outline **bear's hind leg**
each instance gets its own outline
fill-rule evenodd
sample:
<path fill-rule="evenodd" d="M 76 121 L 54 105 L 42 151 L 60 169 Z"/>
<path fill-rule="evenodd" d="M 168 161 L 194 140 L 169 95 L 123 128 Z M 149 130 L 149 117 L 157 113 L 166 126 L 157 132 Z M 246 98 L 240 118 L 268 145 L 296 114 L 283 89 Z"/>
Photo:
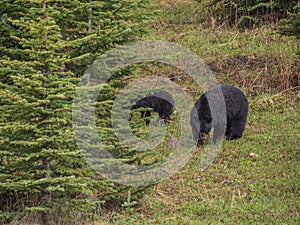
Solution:
<path fill-rule="evenodd" d="M 232 125 L 230 134 L 228 136 L 226 135 L 229 141 L 230 140 L 234 140 L 240 138 L 241 138 L 242 135 L 245 128 L 245 121 L 243 120 L 236 120 L 232 122 Z"/>
<path fill-rule="evenodd" d="M 225 134 L 225 135 L 228 140 L 228 137 L 230 137 L 232 128 L 232 125 L 231 124 L 227 122 L 227 124 Z"/>

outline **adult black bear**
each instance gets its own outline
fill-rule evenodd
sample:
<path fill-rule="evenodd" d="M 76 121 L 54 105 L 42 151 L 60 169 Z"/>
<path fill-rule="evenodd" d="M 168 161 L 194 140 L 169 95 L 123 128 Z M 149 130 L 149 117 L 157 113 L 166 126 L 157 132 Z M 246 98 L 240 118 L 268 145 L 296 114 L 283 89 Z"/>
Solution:
<path fill-rule="evenodd" d="M 131 109 L 146 108 L 152 108 L 154 112 L 158 113 L 160 118 L 165 122 L 169 122 L 170 121 L 170 117 L 173 112 L 174 108 L 174 101 L 172 97 L 168 92 L 164 91 L 161 91 L 145 97 L 139 100 L 133 105 Z M 142 118 L 151 116 L 151 112 L 148 110 L 146 110 L 141 112 L 141 114 Z M 146 120 L 146 124 L 149 125 L 150 121 L 151 120 Z"/>
<path fill-rule="evenodd" d="M 237 88 L 230 85 L 220 85 L 210 89 L 200 96 L 200 97 L 195 104 L 194 108 L 191 114 L 191 118 L 190 122 L 192 127 L 193 134 L 195 141 L 197 141 L 198 145 L 203 143 L 206 134 L 210 132 L 212 128 L 214 129 L 213 140 L 215 144 L 225 133 L 226 139 L 232 140 L 237 139 L 241 137 L 245 128 L 246 121 L 248 112 L 248 104 L 247 99 L 240 89 Z"/>

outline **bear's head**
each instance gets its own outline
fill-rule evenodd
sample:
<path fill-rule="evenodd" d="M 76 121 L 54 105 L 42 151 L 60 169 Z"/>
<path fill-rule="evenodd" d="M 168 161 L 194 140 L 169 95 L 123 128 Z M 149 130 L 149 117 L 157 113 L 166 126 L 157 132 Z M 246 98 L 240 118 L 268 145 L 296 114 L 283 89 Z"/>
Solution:
<path fill-rule="evenodd" d="M 207 99 L 204 93 L 200 98 L 196 105 L 198 113 L 199 120 L 200 126 L 200 130 L 199 137 L 201 141 L 204 141 L 205 137 L 205 135 L 209 133 L 211 131 L 212 127 L 212 119 L 210 107 Z"/>

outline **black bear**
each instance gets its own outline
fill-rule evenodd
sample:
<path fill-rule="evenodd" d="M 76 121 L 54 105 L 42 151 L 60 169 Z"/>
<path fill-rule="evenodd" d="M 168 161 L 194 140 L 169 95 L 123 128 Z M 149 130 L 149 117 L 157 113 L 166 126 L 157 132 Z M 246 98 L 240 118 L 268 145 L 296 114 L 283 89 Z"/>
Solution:
<path fill-rule="evenodd" d="M 173 112 L 174 108 L 174 101 L 172 97 L 168 92 L 164 91 L 160 91 L 160 92 L 147 96 L 139 100 L 133 105 L 131 109 L 146 108 L 152 108 L 154 112 L 158 113 L 160 118 L 165 122 L 169 122 L 170 121 L 170 117 Z M 141 114 L 142 118 L 151 116 L 151 112 L 148 110 L 146 110 L 141 112 Z M 146 124 L 149 125 L 150 121 L 151 120 L 146 120 Z"/>
<path fill-rule="evenodd" d="M 228 140 L 232 140 L 237 139 L 241 137 L 245 128 L 248 111 L 248 104 L 247 99 L 240 89 L 237 88 L 230 85 L 220 85 L 210 89 L 200 96 L 200 97 L 195 104 L 191 116 L 190 121 L 192 128 L 194 138 L 198 145 L 202 144 L 205 138 L 205 135 L 209 133 L 213 127 L 214 131 L 213 136 L 214 143 L 221 139 L 224 133 Z"/>

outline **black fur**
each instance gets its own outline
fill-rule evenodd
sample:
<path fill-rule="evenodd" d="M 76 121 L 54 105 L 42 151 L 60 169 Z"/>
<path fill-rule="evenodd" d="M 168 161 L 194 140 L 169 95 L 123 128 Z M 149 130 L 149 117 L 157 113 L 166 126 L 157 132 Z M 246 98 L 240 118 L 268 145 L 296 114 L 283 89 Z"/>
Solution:
<path fill-rule="evenodd" d="M 237 139 L 241 137 L 245 128 L 248 111 L 248 103 L 246 98 L 242 91 L 237 88 L 230 85 L 220 85 L 210 89 L 202 95 L 200 97 L 195 104 L 194 108 L 191 114 L 191 120 L 190 120 L 195 141 L 199 144 L 202 144 L 205 138 L 205 135 L 209 133 L 213 127 L 214 130 L 213 140 L 215 143 L 222 138 L 224 132 L 227 139 L 232 140 Z"/>
<path fill-rule="evenodd" d="M 170 121 L 170 117 L 173 112 L 174 108 L 174 101 L 172 97 L 168 92 L 164 91 L 159 91 L 161 92 L 150 95 L 139 100 L 133 105 L 131 109 L 146 108 L 152 108 L 154 112 L 158 113 L 160 118 L 165 122 L 169 122 Z M 141 118 L 148 117 L 152 114 L 149 110 L 146 110 L 141 112 Z M 150 122 L 150 120 L 146 120 L 147 126 Z"/>

